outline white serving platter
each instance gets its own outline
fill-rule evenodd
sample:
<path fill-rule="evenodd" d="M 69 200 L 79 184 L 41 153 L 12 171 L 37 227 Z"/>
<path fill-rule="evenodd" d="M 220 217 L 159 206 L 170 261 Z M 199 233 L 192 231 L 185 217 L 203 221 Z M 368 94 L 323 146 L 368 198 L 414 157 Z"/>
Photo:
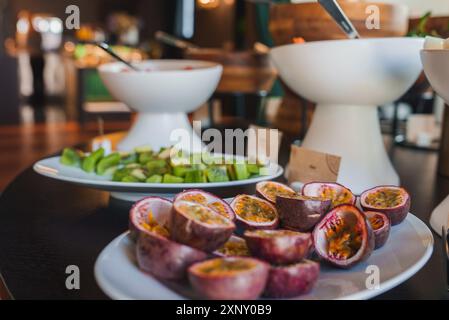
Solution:
<path fill-rule="evenodd" d="M 381 294 L 404 282 L 420 270 L 426 263 L 432 254 L 434 241 L 431 231 L 421 220 L 412 214 L 408 214 L 407 219 L 402 223 L 392 228 L 389 240 L 385 246 L 373 252 L 369 259 L 348 270 L 337 269 L 321 264 L 321 271 L 319 279 L 313 290 L 308 294 L 298 297 L 297 299 L 369 299 Z M 150 275 L 140 271 L 136 264 L 134 243 L 131 241 L 127 232 L 114 239 L 101 253 L 97 259 L 95 266 L 95 277 L 100 288 L 112 299 L 180 299 L 198 298 L 186 283 L 162 282 Z M 380 283 L 378 288 L 367 288 L 368 271 L 372 273 L 370 266 L 378 267 Z"/>
<path fill-rule="evenodd" d="M 205 189 L 223 189 L 232 188 L 238 186 L 249 186 L 261 181 L 272 180 L 283 174 L 283 169 L 279 164 L 271 163 L 268 168 L 268 174 L 248 179 L 225 182 L 205 183 L 172 183 L 168 184 L 160 183 L 129 183 L 110 181 L 110 178 L 97 175 L 93 173 L 87 173 L 80 169 L 63 165 L 59 163 L 60 156 L 44 159 L 39 161 L 34 164 L 33 168 L 37 173 L 50 178 L 100 190 L 109 191 L 124 199 L 134 201 L 146 195 L 155 193 L 162 194 L 173 194 L 186 189 L 196 188 Z"/>

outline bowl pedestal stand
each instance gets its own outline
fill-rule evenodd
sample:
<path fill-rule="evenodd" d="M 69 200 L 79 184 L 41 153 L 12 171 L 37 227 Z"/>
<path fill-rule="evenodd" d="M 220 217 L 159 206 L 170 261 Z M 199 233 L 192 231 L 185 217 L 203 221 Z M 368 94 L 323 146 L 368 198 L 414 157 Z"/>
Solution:
<path fill-rule="evenodd" d="M 338 178 L 338 182 L 350 188 L 355 194 L 359 194 L 365 190 L 380 185 L 399 185 L 399 177 L 391 163 L 385 148 L 381 133 L 376 106 L 370 106 L 319 104 L 316 108 L 311 125 L 302 144 L 303 147 L 317 151 L 340 156 L 341 160 Z"/>
<path fill-rule="evenodd" d="M 139 113 L 135 122 L 125 138 L 118 144 L 117 149 L 120 151 L 128 151 L 132 150 L 136 147 L 143 146 L 151 146 L 154 150 L 158 150 L 162 147 L 168 147 L 176 144 L 181 149 L 187 151 L 201 151 L 202 143 L 200 138 L 193 129 L 185 113 Z"/>

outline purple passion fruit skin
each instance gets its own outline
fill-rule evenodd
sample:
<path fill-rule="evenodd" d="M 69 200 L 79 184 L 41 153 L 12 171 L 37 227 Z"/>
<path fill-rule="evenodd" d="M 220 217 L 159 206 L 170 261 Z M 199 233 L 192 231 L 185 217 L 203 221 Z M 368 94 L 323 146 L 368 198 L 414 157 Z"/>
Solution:
<path fill-rule="evenodd" d="M 224 217 L 208 207 L 202 205 L 197 203 L 182 200 L 174 201 L 170 227 L 171 233 L 171 239 L 175 241 L 206 252 L 212 252 L 222 246 L 229 238 L 235 229 L 235 224 L 230 220 Z"/>
<path fill-rule="evenodd" d="M 331 210 L 316 226 L 313 232 L 313 237 L 315 252 L 318 256 L 332 265 L 342 268 L 349 268 L 358 263 L 367 259 L 371 254 L 375 245 L 374 235 L 370 225 L 363 213 L 353 205 L 340 205 Z"/>
<path fill-rule="evenodd" d="M 195 291 L 200 294 L 203 298 L 218 300 L 251 300 L 256 299 L 262 294 L 268 278 L 269 268 L 268 264 L 253 258 L 243 257 L 226 257 L 224 258 L 217 258 L 194 264 L 188 270 L 188 276 L 191 284 Z"/>
<path fill-rule="evenodd" d="M 167 238 L 152 234 L 140 233 L 137 241 L 136 250 L 137 263 L 140 269 L 157 277 L 158 278 L 168 280 L 178 280 L 186 277 L 188 267 L 194 263 L 202 261 L 208 257 L 207 253 L 201 251 L 175 242 Z"/>
<path fill-rule="evenodd" d="M 360 197 L 360 204 L 364 211 L 374 211 L 384 213 L 390 220 L 393 226 L 402 222 L 406 217 L 410 209 L 411 201 L 409 193 L 403 188 L 395 186 L 379 186 L 363 192 Z"/>
<path fill-rule="evenodd" d="M 172 202 L 166 199 L 158 197 L 146 197 L 136 202 L 130 210 L 129 217 L 129 222 L 130 236 L 133 241 L 137 241 L 139 233 L 156 233 L 160 235 L 168 237 L 169 235 L 169 229 L 168 227 L 170 220 L 172 208 Z"/>
<path fill-rule="evenodd" d="M 246 240 L 240 237 L 233 235 L 232 235 L 226 243 L 220 248 L 213 252 L 213 254 L 219 257 L 230 257 L 235 256 L 239 257 L 240 256 L 247 257 L 251 256 L 251 254 L 247 245 Z"/>
<path fill-rule="evenodd" d="M 370 224 L 374 234 L 375 240 L 375 249 L 382 247 L 387 241 L 389 237 L 390 233 L 391 225 L 389 218 L 384 214 L 379 212 L 369 211 L 364 212 L 367 219 Z"/>
<path fill-rule="evenodd" d="M 292 196 L 297 195 L 295 191 L 289 187 L 281 183 L 272 181 L 263 181 L 256 184 L 256 195 L 274 204 L 276 203 L 276 198 L 279 196 Z"/>
<path fill-rule="evenodd" d="M 202 190 L 196 189 L 191 189 L 180 193 L 175 197 L 174 201 L 183 200 L 198 203 L 206 206 L 212 209 L 218 213 L 229 219 L 233 221 L 235 220 L 235 214 L 230 205 L 222 199 L 208 192 Z"/>
<path fill-rule="evenodd" d="M 279 224 L 279 220 L 278 213 L 275 207 L 268 201 L 255 196 L 247 195 L 237 195 L 230 204 L 236 215 L 236 222 L 239 227 L 243 229 L 276 229 Z"/>
<path fill-rule="evenodd" d="M 252 255 L 258 258 L 266 261 L 272 264 L 289 264 L 299 262 L 309 254 L 312 246 L 312 237 L 310 233 L 302 233 L 289 230 L 247 230 L 244 234 L 248 247 Z"/>
<path fill-rule="evenodd" d="M 278 196 L 276 199 L 276 207 L 278 212 L 282 227 L 288 229 L 304 232 L 311 231 L 313 228 L 331 208 L 332 201 L 330 199 L 315 197 L 310 197 L 302 195 L 298 195 L 294 196 Z"/>
<path fill-rule="evenodd" d="M 331 199 L 332 203 L 331 208 L 333 208 L 339 205 L 346 204 L 355 205 L 356 201 L 356 197 L 351 191 L 351 190 L 342 185 L 337 183 L 325 182 L 311 182 L 304 185 L 302 189 L 302 195 L 313 197 L 315 197 Z"/>
<path fill-rule="evenodd" d="M 270 298 L 289 298 L 296 297 L 311 291 L 318 279 L 320 271 L 320 267 L 319 263 L 309 260 L 303 260 L 303 261 L 295 264 L 283 266 L 271 266 L 265 290 L 263 296 Z"/>

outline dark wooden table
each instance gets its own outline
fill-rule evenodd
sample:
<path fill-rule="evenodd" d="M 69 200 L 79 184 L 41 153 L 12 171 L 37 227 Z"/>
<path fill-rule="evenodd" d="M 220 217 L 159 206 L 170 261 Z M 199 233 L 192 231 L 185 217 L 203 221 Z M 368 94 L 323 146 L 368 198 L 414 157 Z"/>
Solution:
<path fill-rule="evenodd" d="M 96 284 L 93 273 L 94 263 L 101 250 L 113 239 L 127 229 L 129 204 L 109 198 L 108 193 L 80 187 L 52 180 L 38 175 L 30 167 L 17 177 L 7 188 L 0 198 L 0 270 L 14 298 L 19 299 L 102 299 L 107 298 Z M 449 180 L 436 175 L 437 154 L 428 152 L 392 147 L 391 154 L 404 186 L 409 190 L 412 196 L 412 212 L 427 223 L 432 210 L 449 192 Z M 440 238 L 435 234 L 435 247 L 431 258 L 424 268 L 409 280 L 379 297 L 383 299 L 449 299 Z M 70 265 L 77 265 L 80 270 L 81 288 L 77 290 L 69 290 L 65 288 L 66 267 Z M 288 142 L 284 143 L 280 159 L 280 163 L 286 163 L 288 156 Z"/>

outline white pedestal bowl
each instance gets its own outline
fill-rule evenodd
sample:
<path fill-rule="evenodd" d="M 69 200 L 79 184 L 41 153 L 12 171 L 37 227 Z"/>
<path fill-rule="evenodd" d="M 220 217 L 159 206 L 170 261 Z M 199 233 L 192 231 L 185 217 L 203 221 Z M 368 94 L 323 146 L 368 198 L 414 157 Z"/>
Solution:
<path fill-rule="evenodd" d="M 342 156 L 338 178 L 339 182 L 351 188 L 353 192 L 358 193 L 377 185 L 399 185 L 399 178 L 389 159 L 384 146 L 377 114 L 377 106 L 392 102 L 404 94 L 414 84 L 422 69 L 419 54 L 424 40 L 416 38 L 380 38 L 372 39 L 321 41 L 287 45 L 272 49 L 271 55 L 281 77 L 294 92 L 317 104 L 313 120 L 304 140 L 302 146 L 318 151 Z"/>
<path fill-rule="evenodd" d="M 434 90 L 444 99 L 446 103 L 449 103 L 449 50 L 421 50 L 421 58 L 425 74 Z M 430 220 L 430 224 L 436 233 L 441 234 L 443 226 L 447 230 L 449 227 L 449 195 L 445 200 L 436 207 L 432 213 Z"/>
<path fill-rule="evenodd" d="M 126 137 L 118 146 L 119 150 L 127 151 L 139 146 L 148 145 L 156 149 L 172 145 L 178 142 L 172 140 L 175 130 L 186 130 L 190 136 L 190 141 L 183 140 L 178 146 L 187 151 L 201 147 L 201 140 L 192 129 L 186 114 L 193 111 L 208 100 L 218 85 L 222 72 L 222 66 L 212 62 L 189 60 L 149 60 L 136 65 L 143 72 L 123 71 L 126 67 L 121 63 L 112 63 L 99 66 L 99 74 L 105 85 L 114 97 L 139 113 L 136 121 Z"/>

